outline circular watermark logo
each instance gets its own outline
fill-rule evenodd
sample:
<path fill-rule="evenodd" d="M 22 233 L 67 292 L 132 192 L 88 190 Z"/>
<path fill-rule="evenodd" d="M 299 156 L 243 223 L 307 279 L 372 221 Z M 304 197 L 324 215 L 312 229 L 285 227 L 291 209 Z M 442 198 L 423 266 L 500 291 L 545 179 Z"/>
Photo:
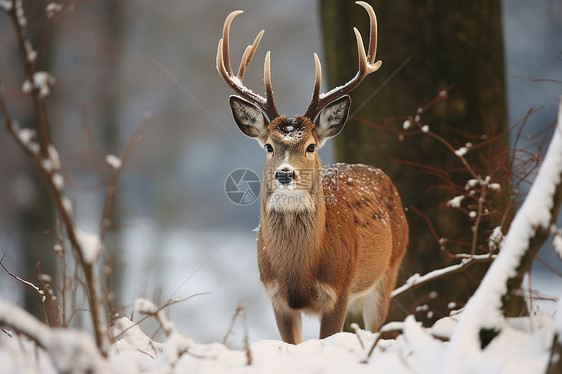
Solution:
<path fill-rule="evenodd" d="M 259 176 L 253 170 L 242 168 L 244 169 L 238 169 L 231 172 L 226 179 L 225 184 L 225 192 L 227 196 L 234 204 L 241 205 L 247 205 L 252 203 L 258 198 L 260 193 L 261 183 Z"/>

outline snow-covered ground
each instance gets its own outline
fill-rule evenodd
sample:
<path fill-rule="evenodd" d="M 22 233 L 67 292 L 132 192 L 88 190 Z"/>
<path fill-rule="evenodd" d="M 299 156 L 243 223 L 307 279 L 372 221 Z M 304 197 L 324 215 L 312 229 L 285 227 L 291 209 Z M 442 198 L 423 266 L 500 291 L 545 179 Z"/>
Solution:
<path fill-rule="evenodd" d="M 173 331 L 162 343 L 151 339 L 127 318 L 122 318 L 117 321 L 112 332 L 116 336 L 125 331 L 111 348 L 108 360 L 103 360 L 95 351 L 92 340 L 71 330 L 57 330 L 50 337 L 49 356 L 26 338 L 19 337 L 12 332 L 6 331 L 0 335 L 0 373 L 54 373 L 58 371 L 83 372 L 91 368 L 101 373 L 273 373 L 446 373 L 441 366 L 448 354 L 449 343 L 442 341 L 451 337 L 460 318 L 459 314 L 442 319 L 430 329 L 423 328 L 411 315 L 403 323 L 395 324 L 404 331 L 396 340 L 379 340 L 373 352 L 368 354 L 378 335 L 359 330 L 357 334 L 340 333 L 323 340 L 311 339 L 297 346 L 290 345 L 277 340 L 261 340 L 250 345 L 248 350 L 233 350 L 220 343 L 200 344 Z M 551 317 L 534 317 L 532 322 L 527 318 L 512 319 L 507 321 L 499 336 L 479 354 L 478 359 L 470 361 L 458 373 L 543 373 L 548 363 L 553 336 Z M 37 329 L 48 330 L 37 322 Z M 0 312 L 6 311 L 0 302 Z"/>

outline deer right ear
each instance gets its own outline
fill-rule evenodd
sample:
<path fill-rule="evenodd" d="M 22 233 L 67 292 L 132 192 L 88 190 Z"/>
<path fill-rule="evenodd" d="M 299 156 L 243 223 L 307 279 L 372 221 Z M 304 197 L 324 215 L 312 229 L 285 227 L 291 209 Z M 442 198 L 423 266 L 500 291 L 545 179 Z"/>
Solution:
<path fill-rule="evenodd" d="M 246 135 L 250 137 L 255 138 L 259 141 L 264 141 L 267 136 L 267 122 L 265 117 L 259 108 L 253 104 L 237 96 L 233 95 L 229 99 L 229 103 L 235 120 L 241 131 Z"/>

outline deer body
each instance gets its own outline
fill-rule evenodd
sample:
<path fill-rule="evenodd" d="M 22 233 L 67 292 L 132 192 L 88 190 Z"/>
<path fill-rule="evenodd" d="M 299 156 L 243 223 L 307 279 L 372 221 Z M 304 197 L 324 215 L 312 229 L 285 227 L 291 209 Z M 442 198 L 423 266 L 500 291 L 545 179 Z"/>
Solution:
<path fill-rule="evenodd" d="M 277 324 L 283 341 L 296 344 L 302 341 L 301 312 L 318 315 L 321 321 L 320 338 L 326 337 L 342 330 L 347 311 L 362 313 L 366 327 L 372 331 L 377 331 L 386 318 L 391 292 L 394 287 L 399 266 L 406 249 L 408 238 L 408 226 L 398 193 L 389 178 L 379 169 L 363 165 L 338 164 L 324 169 L 316 152 L 326 141 L 341 131 L 347 119 L 351 102 L 347 93 L 357 86 L 364 77 L 380 67 L 380 61 L 374 63 L 376 47 L 376 20 L 373 9 L 366 3 L 357 2 L 368 10 L 371 21 L 371 35 L 368 54 L 365 53 L 360 34 L 356 31 L 360 63 L 358 75 L 341 88 L 320 96 L 320 62 L 315 54 L 316 80 L 312 101 L 304 115 L 291 118 L 279 115 L 274 105 L 269 70 L 269 51 L 266 57 L 265 72 L 266 98 L 257 95 L 242 85 L 245 70 L 255 51 L 263 33 L 258 34 L 255 42 L 246 49 L 237 76 L 231 70 L 228 49 L 228 36 L 231 21 L 240 11 L 231 13 L 227 18 L 217 57 L 217 67 L 221 76 L 241 96 L 230 96 L 230 104 L 235 121 L 243 133 L 256 139 L 267 152 L 262 184 L 261 219 L 258 235 L 258 262 L 260 277 L 271 300 Z"/>

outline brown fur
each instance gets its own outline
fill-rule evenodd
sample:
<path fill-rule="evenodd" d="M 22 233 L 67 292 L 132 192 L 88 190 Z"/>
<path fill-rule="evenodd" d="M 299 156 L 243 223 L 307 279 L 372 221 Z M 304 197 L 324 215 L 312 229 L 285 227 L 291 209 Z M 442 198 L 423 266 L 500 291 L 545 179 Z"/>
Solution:
<path fill-rule="evenodd" d="M 377 332 L 386 317 L 391 292 L 395 285 L 396 275 L 407 245 L 408 227 L 399 196 L 390 179 L 379 169 L 363 165 L 336 164 L 323 169 L 316 153 L 309 155 L 304 150 L 309 143 L 317 141 L 313 123 L 299 116 L 295 121 L 281 116 L 269 124 L 267 142 L 272 144 L 277 151 L 266 162 L 262 191 L 261 222 L 258 234 L 258 262 L 261 279 L 272 301 L 279 330 L 284 341 L 295 344 L 302 340 L 300 312 L 319 315 L 321 319 L 321 339 L 342 330 L 347 307 L 362 308 L 367 328 Z M 314 178 L 302 186 L 316 201 L 304 210 L 280 210 L 268 209 L 268 200 L 273 195 L 275 170 L 287 155 L 290 165 L 294 167 L 298 185 L 300 173 L 311 173 Z M 282 130 L 289 122 L 302 136 L 289 139 Z M 300 127 L 293 126 L 300 121 Z"/>

